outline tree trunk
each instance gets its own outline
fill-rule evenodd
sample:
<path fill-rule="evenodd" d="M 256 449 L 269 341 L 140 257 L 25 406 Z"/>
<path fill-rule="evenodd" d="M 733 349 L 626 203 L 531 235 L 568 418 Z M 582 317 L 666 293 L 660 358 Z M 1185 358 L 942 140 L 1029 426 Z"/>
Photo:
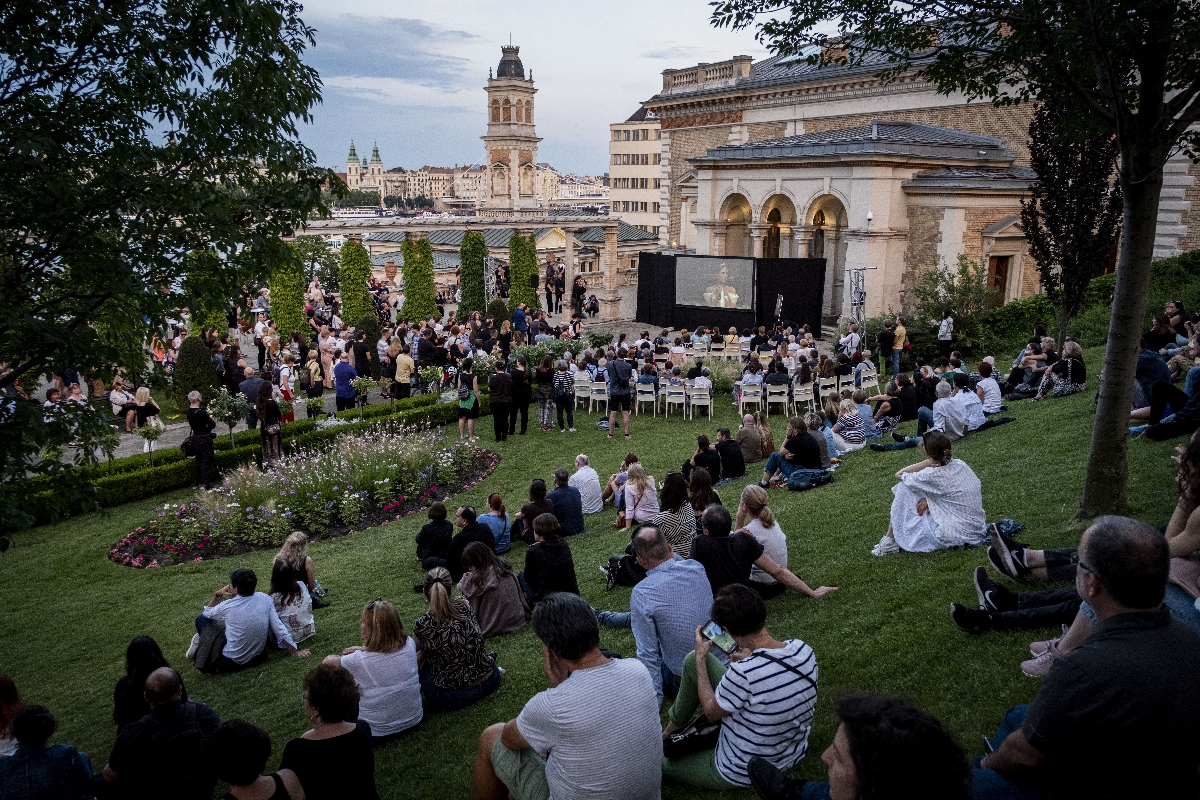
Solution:
<path fill-rule="evenodd" d="M 1060 353 L 1065 344 L 1069 333 L 1069 326 L 1072 316 L 1066 306 L 1065 301 L 1057 311 L 1056 317 L 1058 329 L 1057 334 L 1057 342 Z"/>
<path fill-rule="evenodd" d="M 1106 514 L 1125 514 L 1127 507 L 1128 468 L 1127 463 L 1128 426 L 1138 345 L 1146 312 L 1146 296 L 1154 245 L 1165 154 L 1148 147 L 1123 153 L 1119 173 L 1124 194 L 1123 234 L 1103 370 L 1079 517 L 1087 519 Z"/>

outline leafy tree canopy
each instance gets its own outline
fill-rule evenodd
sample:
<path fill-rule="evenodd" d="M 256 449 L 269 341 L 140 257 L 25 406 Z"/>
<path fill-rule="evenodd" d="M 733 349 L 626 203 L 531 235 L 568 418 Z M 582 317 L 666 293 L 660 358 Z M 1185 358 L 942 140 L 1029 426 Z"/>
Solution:
<path fill-rule="evenodd" d="M 14 0 L 0 5 L 0 153 L 0 314 L 0 359 L 16 366 L 0 380 L 2 388 L 26 372 L 44 373 L 68 361 L 82 368 L 105 365 L 122 356 L 121 336 L 145 341 L 156 323 L 186 303 L 181 290 L 190 252 L 209 249 L 217 255 L 203 290 L 218 287 L 220 302 L 242 281 L 261 282 L 288 252 L 279 237 L 292 234 L 318 203 L 324 176 L 296 131 L 320 96 L 318 75 L 300 60 L 314 33 L 300 18 L 301 5 L 293 0 L 236 0 L 228 3 L 164 0 L 63 3 L 52 0 Z"/>

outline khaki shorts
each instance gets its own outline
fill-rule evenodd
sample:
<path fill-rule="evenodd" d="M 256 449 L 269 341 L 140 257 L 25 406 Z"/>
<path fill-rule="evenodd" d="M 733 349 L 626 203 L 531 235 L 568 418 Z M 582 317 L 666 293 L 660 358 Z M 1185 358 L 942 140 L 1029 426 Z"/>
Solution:
<path fill-rule="evenodd" d="M 530 749 L 515 751 L 509 750 L 498 737 L 492 749 L 491 758 L 493 770 L 516 800 L 548 800 L 550 792 L 545 774 L 546 761 Z"/>

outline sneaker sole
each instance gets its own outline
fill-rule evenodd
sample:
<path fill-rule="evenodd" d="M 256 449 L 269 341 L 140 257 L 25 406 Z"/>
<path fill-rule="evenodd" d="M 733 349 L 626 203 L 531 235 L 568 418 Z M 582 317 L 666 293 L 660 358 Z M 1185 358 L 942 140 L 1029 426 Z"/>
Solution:
<path fill-rule="evenodd" d="M 980 584 L 981 570 L 986 578 L 986 570 L 981 567 L 977 567 L 974 572 L 973 577 L 973 581 L 977 596 L 979 610 L 984 611 L 988 611 L 985 591 Z"/>
<path fill-rule="evenodd" d="M 977 635 L 982 632 L 981 630 L 965 626 L 959 623 L 954 616 L 954 609 L 955 603 L 950 603 L 950 617 L 952 622 L 959 630 L 973 635 Z"/>
<path fill-rule="evenodd" d="M 993 524 L 989 526 L 990 536 L 990 542 L 1002 565 L 1001 571 L 1006 577 L 1023 582 L 1025 580 L 1019 575 L 1011 553 L 1000 534 L 997 525 Z"/>

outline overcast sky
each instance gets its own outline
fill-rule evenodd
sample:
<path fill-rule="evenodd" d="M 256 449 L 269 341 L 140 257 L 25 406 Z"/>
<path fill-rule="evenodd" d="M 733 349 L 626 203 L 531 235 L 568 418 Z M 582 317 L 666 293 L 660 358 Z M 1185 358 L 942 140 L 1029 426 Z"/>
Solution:
<path fill-rule="evenodd" d="M 624 120 L 661 88 L 661 70 L 724 60 L 741 53 L 763 58 L 768 53 L 754 41 L 752 33 L 713 29 L 706 0 L 615 0 L 605 3 L 528 0 L 517 2 L 474 0 L 410 2 L 312 0 L 305 5 L 304 21 L 316 29 L 317 46 L 308 52 L 307 61 L 319 71 L 324 84 L 323 103 L 314 109 L 314 123 L 301 133 L 321 164 L 343 170 L 350 141 L 355 141 L 359 158 L 369 157 L 372 143 L 377 141 L 385 168 L 469 164 L 482 160 L 487 74 L 497 65 L 510 33 L 537 88 L 535 121 L 540 142 L 538 159 L 564 172 L 599 174 L 607 171 L 608 124 Z"/>

